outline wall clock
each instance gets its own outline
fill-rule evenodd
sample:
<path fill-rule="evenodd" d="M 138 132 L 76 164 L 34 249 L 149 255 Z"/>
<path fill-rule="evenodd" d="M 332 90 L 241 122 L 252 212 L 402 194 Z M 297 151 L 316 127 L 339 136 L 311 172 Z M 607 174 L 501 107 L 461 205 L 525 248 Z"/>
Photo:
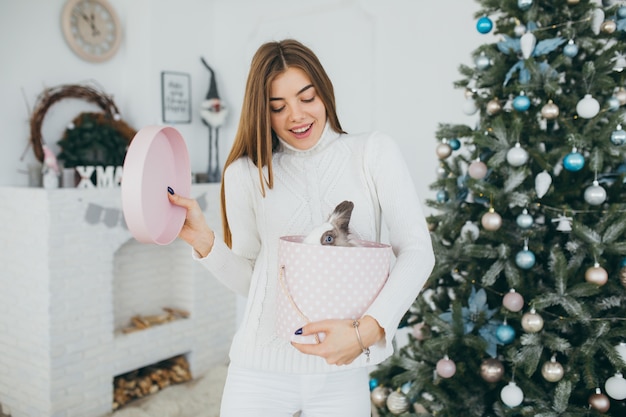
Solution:
<path fill-rule="evenodd" d="M 80 58 L 92 62 L 103 62 L 113 57 L 118 50 L 121 42 L 122 33 L 120 21 L 114 9 L 107 0 L 67 0 L 62 12 L 61 22 L 64 38 L 70 47 Z"/>

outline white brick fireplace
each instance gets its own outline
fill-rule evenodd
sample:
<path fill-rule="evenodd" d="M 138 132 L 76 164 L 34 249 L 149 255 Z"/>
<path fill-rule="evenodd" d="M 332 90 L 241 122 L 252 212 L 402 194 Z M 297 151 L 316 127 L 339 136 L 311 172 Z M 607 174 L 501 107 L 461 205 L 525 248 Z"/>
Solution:
<path fill-rule="evenodd" d="M 179 240 L 167 246 L 141 244 L 134 240 L 125 226 L 121 209 L 120 189 L 89 189 L 67 188 L 48 190 L 37 188 L 0 187 L 3 196 L 0 200 L 0 406 L 13 417 L 101 417 L 111 412 L 114 377 L 180 354 L 187 356 L 193 376 L 200 376 L 216 365 L 224 362 L 236 323 L 236 297 L 192 260 L 190 248 Z M 190 317 L 130 333 L 121 332 L 132 316 L 160 314 L 163 307 L 172 307 L 189 311 Z M 219 186 L 215 184 L 192 185 L 192 194 L 202 205 L 209 224 L 219 231 Z"/>

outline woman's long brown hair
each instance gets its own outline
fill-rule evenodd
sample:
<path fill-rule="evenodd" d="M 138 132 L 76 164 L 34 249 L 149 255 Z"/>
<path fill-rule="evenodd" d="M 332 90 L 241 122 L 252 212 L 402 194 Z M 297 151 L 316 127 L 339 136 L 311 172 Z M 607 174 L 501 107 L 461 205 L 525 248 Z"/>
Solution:
<path fill-rule="evenodd" d="M 333 85 L 317 57 L 312 50 L 295 40 L 288 39 L 280 41 L 266 43 L 260 46 L 252 59 L 245 90 L 238 129 L 231 149 L 224 166 L 224 173 L 229 165 L 241 157 L 249 157 L 258 169 L 261 193 L 265 197 L 265 187 L 272 189 L 274 185 L 272 163 L 272 155 L 279 143 L 271 128 L 269 101 L 271 85 L 275 78 L 291 67 L 299 68 L 309 76 L 314 87 L 325 107 L 329 126 L 337 132 L 344 133 L 337 116 Z M 224 184 L 224 175 L 222 175 L 221 190 L 221 212 L 224 242 L 232 248 L 232 237 L 226 213 L 226 204 Z M 267 165 L 267 179 L 262 170 Z"/>

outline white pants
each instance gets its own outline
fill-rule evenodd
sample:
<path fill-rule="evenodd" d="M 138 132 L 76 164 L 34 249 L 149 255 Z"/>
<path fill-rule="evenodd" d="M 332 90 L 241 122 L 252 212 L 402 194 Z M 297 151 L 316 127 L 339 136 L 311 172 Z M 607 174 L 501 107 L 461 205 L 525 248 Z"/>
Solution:
<path fill-rule="evenodd" d="M 220 417 L 293 417 L 296 412 L 301 411 L 301 417 L 371 417 L 371 403 L 369 389 L 369 368 L 363 368 L 319 374 L 294 374 L 263 372 L 237 367 L 230 364 L 222 399 Z"/>

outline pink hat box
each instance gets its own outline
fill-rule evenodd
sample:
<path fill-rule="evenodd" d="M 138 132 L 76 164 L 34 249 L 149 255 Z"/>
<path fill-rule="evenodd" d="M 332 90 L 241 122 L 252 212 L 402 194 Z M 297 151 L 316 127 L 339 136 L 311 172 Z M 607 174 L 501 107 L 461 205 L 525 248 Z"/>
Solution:
<path fill-rule="evenodd" d="M 377 296 L 387 280 L 389 274 L 392 251 L 389 245 L 366 241 L 358 241 L 358 246 L 345 247 L 314 245 L 302 243 L 305 236 L 285 236 L 280 238 L 278 252 L 278 281 L 276 323 L 276 332 L 280 337 L 300 343 L 319 343 L 319 335 L 294 336 L 295 331 L 310 322 L 328 319 L 360 319 Z"/>
<path fill-rule="evenodd" d="M 191 190 L 191 176 L 189 156 L 185 141 L 179 132 L 174 127 L 154 125 L 142 128 L 136 134 L 131 142 L 126 155 L 123 167 L 123 176 L 121 184 L 122 206 L 124 217 L 129 230 L 138 242 L 166 245 L 176 239 L 185 221 L 186 209 L 172 204 L 168 198 L 168 186 L 180 195 L 189 198 Z"/>

